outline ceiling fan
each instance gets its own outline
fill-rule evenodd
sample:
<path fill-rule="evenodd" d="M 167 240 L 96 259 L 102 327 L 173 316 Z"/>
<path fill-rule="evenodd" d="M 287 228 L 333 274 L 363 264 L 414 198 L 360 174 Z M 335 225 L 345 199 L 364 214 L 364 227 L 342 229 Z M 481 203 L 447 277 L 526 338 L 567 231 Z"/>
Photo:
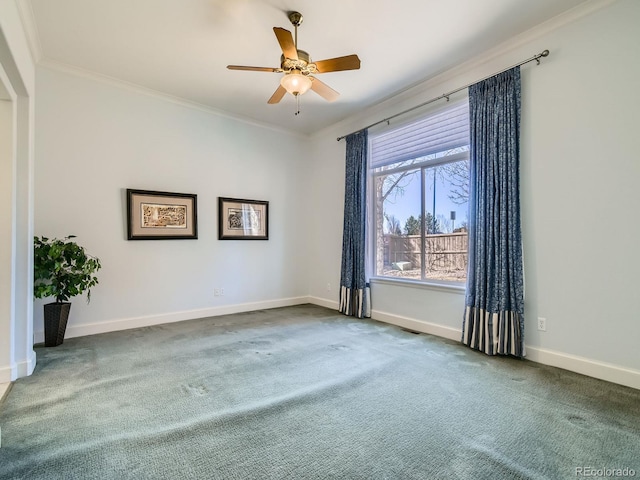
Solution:
<path fill-rule="evenodd" d="M 293 94 L 298 104 L 300 96 L 310 89 L 328 101 L 335 101 L 340 94 L 312 75 L 323 73 L 348 70 L 355 70 L 360 68 L 360 60 L 356 54 L 313 62 L 307 52 L 297 48 L 297 28 L 302 23 L 303 17 L 299 12 L 289 12 L 288 17 L 295 29 L 295 40 L 290 31 L 279 27 L 274 27 L 273 29 L 282 51 L 281 60 L 279 68 L 232 65 L 226 67 L 231 70 L 239 70 L 284 73 L 277 89 L 268 101 L 268 105 L 279 103 L 287 92 Z M 300 114 L 298 109 L 296 115 Z"/>

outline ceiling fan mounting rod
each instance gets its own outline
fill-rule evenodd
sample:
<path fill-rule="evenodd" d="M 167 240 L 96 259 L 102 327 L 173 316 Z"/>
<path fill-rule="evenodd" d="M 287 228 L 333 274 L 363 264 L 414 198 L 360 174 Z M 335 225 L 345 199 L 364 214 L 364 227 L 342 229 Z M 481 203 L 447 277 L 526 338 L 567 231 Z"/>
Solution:
<path fill-rule="evenodd" d="M 294 11 L 292 11 L 288 13 L 288 17 L 290 21 L 294 27 L 294 31 L 295 35 L 294 40 L 295 47 L 297 50 L 298 40 L 298 36 L 297 31 L 299 24 L 300 26 L 303 20 L 303 17 L 301 13 Z"/>

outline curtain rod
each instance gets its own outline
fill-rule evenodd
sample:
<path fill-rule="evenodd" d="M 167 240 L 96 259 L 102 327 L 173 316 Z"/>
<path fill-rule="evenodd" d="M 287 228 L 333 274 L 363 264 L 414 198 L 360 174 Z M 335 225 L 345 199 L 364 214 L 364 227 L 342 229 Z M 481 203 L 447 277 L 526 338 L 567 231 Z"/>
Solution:
<path fill-rule="evenodd" d="M 539 66 L 541 57 L 546 57 L 550 54 L 549 50 L 544 50 L 544 51 L 532 57 L 486 77 L 477 81 L 458 88 L 403 111 L 381 120 L 355 131 L 337 138 L 337 142 L 352 134 L 360 132 L 382 123 L 388 122 L 393 119 L 434 102 L 446 98 L 448 102 L 450 96 L 458 92 L 466 89 L 475 84 L 488 79 L 494 76 L 514 68 L 525 64 L 534 61 L 536 61 Z"/>

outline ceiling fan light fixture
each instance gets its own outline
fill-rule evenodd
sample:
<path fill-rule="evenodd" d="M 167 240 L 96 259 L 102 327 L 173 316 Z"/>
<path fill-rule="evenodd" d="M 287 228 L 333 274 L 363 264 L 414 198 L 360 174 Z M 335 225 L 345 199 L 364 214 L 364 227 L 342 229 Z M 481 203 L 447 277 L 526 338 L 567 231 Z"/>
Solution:
<path fill-rule="evenodd" d="M 356 70 L 360 68 L 360 60 L 356 54 L 332 58 L 311 62 L 311 58 L 307 51 L 298 49 L 297 30 L 302 22 L 302 15 L 298 12 L 289 12 L 288 16 L 290 21 L 295 28 L 295 38 L 290 31 L 280 27 L 274 27 L 273 30 L 282 52 L 279 68 L 236 65 L 227 65 L 228 70 L 236 70 L 284 73 L 280 80 L 280 84 L 267 102 L 271 105 L 279 103 L 288 92 L 296 98 L 296 104 L 299 105 L 299 97 L 310 89 L 329 102 L 335 101 L 340 94 L 324 83 L 315 76 L 317 74 L 350 70 Z"/>
<path fill-rule="evenodd" d="M 281 79 L 280 83 L 282 87 L 286 89 L 287 92 L 295 96 L 301 95 L 308 91 L 312 84 L 312 80 L 307 76 L 302 74 L 298 71 L 292 71 L 292 72 L 285 74 Z"/>

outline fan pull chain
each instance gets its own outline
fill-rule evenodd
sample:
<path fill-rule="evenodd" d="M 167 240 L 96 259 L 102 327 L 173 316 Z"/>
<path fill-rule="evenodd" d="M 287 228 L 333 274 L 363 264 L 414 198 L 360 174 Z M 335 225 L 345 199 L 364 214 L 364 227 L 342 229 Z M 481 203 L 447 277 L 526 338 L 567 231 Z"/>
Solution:
<path fill-rule="evenodd" d="M 300 113 L 300 96 L 299 94 L 295 94 L 296 102 L 296 109 L 295 116 L 299 115 Z"/>

